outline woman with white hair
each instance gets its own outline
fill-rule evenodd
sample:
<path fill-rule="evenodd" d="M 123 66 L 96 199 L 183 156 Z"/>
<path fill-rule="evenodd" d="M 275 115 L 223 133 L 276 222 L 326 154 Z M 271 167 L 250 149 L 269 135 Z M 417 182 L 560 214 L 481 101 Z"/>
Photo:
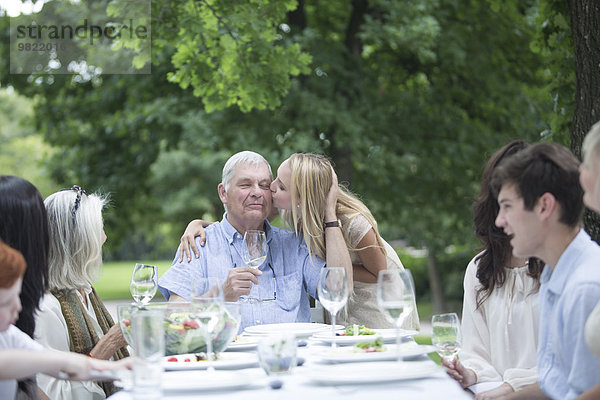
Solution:
<path fill-rule="evenodd" d="M 106 201 L 103 197 L 93 194 L 88 195 L 79 185 L 49 195 L 44 202 L 48 214 L 50 238 L 49 261 L 49 291 L 43 297 L 36 320 L 35 339 L 46 347 L 64 351 L 72 351 L 99 359 L 120 359 L 128 356 L 126 345 L 119 326 L 115 324 L 90 283 L 98 278 L 102 263 L 102 246 L 106 239 L 103 228 L 102 209 Z M 46 376 L 40 376 L 38 384 L 50 398 L 71 399 L 104 399 L 116 390 L 111 383 L 77 382 L 60 380 Z"/>
<path fill-rule="evenodd" d="M 580 167 L 580 181 L 581 185 L 584 190 L 584 202 L 586 206 L 597 213 L 600 213 L 600 120 L 590 130 L 584 140 L 582 147 L 583 161 Z M 585 334 L 586 342 L 591 352 L 600 358 L 600 337 L 598 333 L 600 330 L 600 302 L 592 312 L 588 318 L 585 328 Z M 598 384 L 581 395 L 578 399 L 596 399 L 600 398 L 600 382 Z"/>

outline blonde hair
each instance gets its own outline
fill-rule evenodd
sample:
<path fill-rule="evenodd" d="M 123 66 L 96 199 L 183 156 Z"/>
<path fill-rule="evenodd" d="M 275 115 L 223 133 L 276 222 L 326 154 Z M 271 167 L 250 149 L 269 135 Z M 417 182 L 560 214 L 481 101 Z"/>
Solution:
<path fill-rule="evenodd" d="M 55 193 L 47 197 L 44 203 L 48 213 L 50 240 L 49 263 L 49 290 L 71 290 L 86 287 L 98 278 L 102 262 L 102 241 L 103 229 L 102 210 L 106 202 L 106 198 L 93 194 L 87 195 L 72 189 L 67 189 Z M 81 201 L 76 205 L 78 194 Z"/>
<path fill-rule="evenodd" d="M 307 153 L 295 153 L 288 160 L 291 171 L 290 191 L 292 204 L 292 209 L 282 211 L 282 219 L 298 234 L 303 234 L 310 255 L 314 253 L 322 259 L 326 259 L 326 251 L 324 229 L 325 201 L 332 183 L 332 164 L 325 156 Z M 336 207 L 336 213 L 342 224 L 342 231 L 348 250 L 359 250 L 352 247 L 350 243 L 349 224 L 351 220 L 359 215 L 364 216 L 374 229 L 379 247 L 385 252 L 382 241 L 377 228 L 377 224 L 369 209 L 353 194 L 343 186 L 339 185 L 338 197 Z"/>
<path fill-rule="evenodd" d="M 583 141 L 582 148 L 583 163 L 588 168 L 600 168 L 600 121 L 593 125 Z M 595 191 L 592 195 L 595 198 L 600 198 L 600 182 L 596 182 Z M 598 176 L 600 176 L 600 171 L 598 171 Z"/>

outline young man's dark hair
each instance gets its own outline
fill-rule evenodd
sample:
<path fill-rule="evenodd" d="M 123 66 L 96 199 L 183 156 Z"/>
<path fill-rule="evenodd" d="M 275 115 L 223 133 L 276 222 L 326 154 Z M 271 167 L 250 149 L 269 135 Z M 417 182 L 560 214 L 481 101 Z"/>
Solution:
<path fill-rule="evenodd" d="M 550 142 L 543 142 L 535 144 L 505 160 L 495 169 L 492 178 L 492 187 L 497 197 L 503 184 L 514 183 L 517 191 L 524 200 L 525 209 L 532 210 L 538 200 L 544 193 L 548 192 L 552 194 L 561 206 L 561 213 L 560 222 L 572 227 L 581 224 L 584 209 L 583 200 L 583 191 L 579 182 L 579 162 L 568 149 L 558 144 Z"/>

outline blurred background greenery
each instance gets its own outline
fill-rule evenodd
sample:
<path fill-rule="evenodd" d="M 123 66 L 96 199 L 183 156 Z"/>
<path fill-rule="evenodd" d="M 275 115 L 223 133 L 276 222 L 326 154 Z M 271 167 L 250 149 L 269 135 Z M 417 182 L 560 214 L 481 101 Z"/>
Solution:
<path fill-rule="evenodd" d="M 463 270 L 480 247 L 473 234 L 471 207 L 486 159 L 509 139 L 552 140 L 571 146 L 578 155 L 582 135 L 591 125 L 593 106 L 577 111 L 576 99 L 599 98 L 595 85 L 576 85 L 576 70 L 571 23 L 584 33 L 589 27 L 570 13 L 566 2 L 555 0 L 352 0 L 256 0 L 247 4 L 229 1 L 151 0 L 152 73 L 148 75 L 104 75 L 92 66 L 82 72 L 64 75 L 54 73 L 49 63 L 30 74 L 9 74 L 10 24 L 22 19 L 0 14 L 0 173 L 28 178 L 45 195 L 74 184 L 110 195 L 111 203 L 104 216 L 108 240 L 104 247 L 104 279 L 97 284 L 103 298 L 129 297 L 127 287 L 135 260 L 171 260 L 186 224 L 193 218 L 220 219 L 223 209 L 215 191 L 225 159 L 237 151 L 249 149 L 265 155 L 274 169 L 293 152 L 314 152 L 328 155 L 334 162 L 340 180 L 361 196 L 378 221 L 382 236 L 395 245 L 405 266 L 413 271 L 421 312 L 460 311 Z M 83 7 L 113 4 L 118 14 L 128 2 L 76 2 L 52 0 L 41 9 L 48 20 L 86 11 Z M 600 51 L 592 49 L 582 60 L 595 60 Z M 121 45 L 135 48 L 136 44 L 123 39 Z M 170 262 L 156 261 L 163 272 Z M 67 66 L 72 60 L 60 58 L 56 59 Z"/>

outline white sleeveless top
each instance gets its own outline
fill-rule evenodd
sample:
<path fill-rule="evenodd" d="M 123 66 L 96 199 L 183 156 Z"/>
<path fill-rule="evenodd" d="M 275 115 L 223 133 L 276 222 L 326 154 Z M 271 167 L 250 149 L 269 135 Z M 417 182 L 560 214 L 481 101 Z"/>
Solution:
<path fill-rule="evenodd" d="M 354 288 L 353 292 L 348 300 L 346 307 L 340 311 L 336 322 L 345 326 L 355 324 L 363 325 L 370 328 L 394 328 L 393 324 L 387 320 L 377 303 L 377 284 L 354 281 Z M 351 259 L 353 265 L 363 265 L 356 250 L 359 243 L 368 232 L 373 228 L 366 218 L 360 214 L 356 214 L 350 217 L 349 222 L 347 222 L 348 238 L 352 249 L 349 250 Z M 404 269 L 404 268 L 395 250 L 386 241 L 382 239 L 383 244 L 386 255 L 387 269 Z M 414 310 L 402 325 L 402 329 L 420 329 L 418 314 L 415 304 Z"/>

